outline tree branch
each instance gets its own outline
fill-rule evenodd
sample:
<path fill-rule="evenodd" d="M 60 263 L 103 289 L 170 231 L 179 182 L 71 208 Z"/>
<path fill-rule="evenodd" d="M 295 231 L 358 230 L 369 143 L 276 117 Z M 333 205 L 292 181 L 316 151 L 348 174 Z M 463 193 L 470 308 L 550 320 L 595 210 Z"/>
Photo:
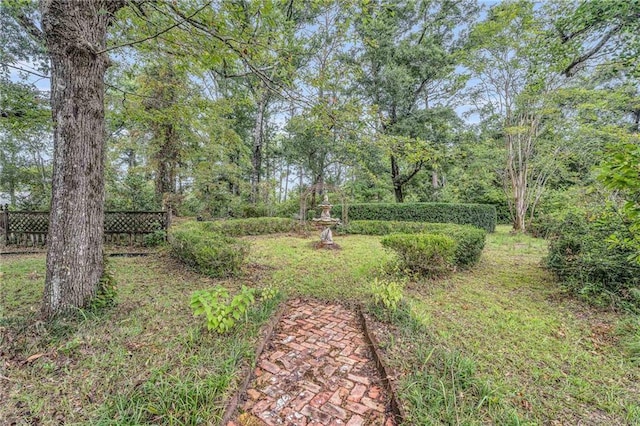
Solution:
<path fill-rule="evenodd" d="M 576 72 L 576 68 L 588 60 L 602 49 L 604 45 L 608 42 L 611 37 L 615 34 L 622 28 L 621 23 L 606 33 L 595 46 L 594 46 L 588 51 L 574 60 L 563 70 L 562 74 L 568 77 L 573 76 Z"/>
<path fill-rule="evenodd" d="M 195 16 L 207 7 L 211 5 L 212 0 L 211 0 L 190 15 L 162 30 L 154 34 L 144 38 L 130 42 L 124 43 L 114 46 L 109 47 L 99 51 L 95 54 L 100 54 L 108 52 L 119 48 L 131 46 L 142 43 L 149 40 L 153 39 L 173 29 L 186 22 Z"/>
<path fill-rule="evenodd" d="M 35 24 L 35 23 L 22 12 L 19 12 L 16 17 L 17 21 L 20 25 L 33 39 L 39 43 L 44 43 L 44 36 L 42 32 Z"/>

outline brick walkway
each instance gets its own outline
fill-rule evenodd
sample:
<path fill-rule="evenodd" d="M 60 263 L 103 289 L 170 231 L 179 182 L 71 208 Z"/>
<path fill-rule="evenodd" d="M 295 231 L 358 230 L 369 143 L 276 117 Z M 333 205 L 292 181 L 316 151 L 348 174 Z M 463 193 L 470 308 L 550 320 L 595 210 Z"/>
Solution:
<path fill-rule="evenodd" d="M 290 302 L 269 343 L 260 357 L 254 373 L 255 378 L 248 388 L 246 401 L 240 409 L 245 412 L 227 425 L 296 425 L 307 426 L 346 425 L 350 426 L 363 425 L 395 425 L 393 417 L 388 410 L 388 400 L 355 313 L 339 305 L 294 300 Z"/>

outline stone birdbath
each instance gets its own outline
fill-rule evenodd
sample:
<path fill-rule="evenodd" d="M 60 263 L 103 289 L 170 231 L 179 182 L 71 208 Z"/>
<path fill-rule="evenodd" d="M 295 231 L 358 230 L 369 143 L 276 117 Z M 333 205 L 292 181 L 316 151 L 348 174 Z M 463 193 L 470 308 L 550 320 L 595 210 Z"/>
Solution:
<path fill-rule="evenodd" d="M 321 213 L 320 218 L 313 218 L 312 220 L 316 225 L 318 227 L 323 229 L 320 235 L 321 241 L 321 246 L 332 246 L 334 243 L 332 238 L 332 234 L 331 227 L 336 225 L 340 223 L 340 219 L 336 218 L 331 218 L 330 213 L 332 206 L 329 202 L 327 193 L 325 195 L 322 204 L 318 205 L 323 209 Z"/>

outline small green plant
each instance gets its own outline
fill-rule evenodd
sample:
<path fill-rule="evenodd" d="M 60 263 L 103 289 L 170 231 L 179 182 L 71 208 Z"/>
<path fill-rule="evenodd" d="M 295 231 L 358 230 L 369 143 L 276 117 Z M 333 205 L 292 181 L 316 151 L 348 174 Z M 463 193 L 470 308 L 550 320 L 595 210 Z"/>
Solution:
<path fill-rule="evenodd" d="M 229 301 L 230 297 L 228 290 L 220 286 L 210 290 L 200 290 L 193 293 L 191 299 L 190 305 L 193 311 L 194 316 L 205 314 L 208 330 L 213 330 L 220 334 L 227 333 L 243 316 L 247 321 L 247 314 L 249 307 L 255 302 L 255 290 L 243 286 L 240 292 Z"/>
<path fill-rule="evenodd" d="M 374 303 L 378 305 L 382 305 L 387 309 L 395 312 L 397 309 L 399 304 L 403 297 L 403 286 L 399 283 L 395 281 L 379 280 L 376 277 L 371 284 L 371 293 L 374 299 Z"/>
<path fill-rule="evenodd" d="M 94 310 L 98 310 L 115 305 L 117 294 L 117 283 L 107 258 L 104 256 L 104 269 L 99 281 L 97 291 L 95 296 L 91 301 L 90 308 Z"/>
<path fill-rule="evenodd" d="M 143 245 L 146 247 L 156 247 L 162 245 L 166 242 L 167 236 L 166 231 L 162 230 L 157 230 L 152 233 L 144 235 L 143 240 Z"/>
<path fill-rule="evenodd" d="M 280 291 L 276 288 L 269 286 L 258 291 L 258 294 L 261 299 L 266 301 L 267 300 L 271 300 L 275 299 L 278 295 Z"/>

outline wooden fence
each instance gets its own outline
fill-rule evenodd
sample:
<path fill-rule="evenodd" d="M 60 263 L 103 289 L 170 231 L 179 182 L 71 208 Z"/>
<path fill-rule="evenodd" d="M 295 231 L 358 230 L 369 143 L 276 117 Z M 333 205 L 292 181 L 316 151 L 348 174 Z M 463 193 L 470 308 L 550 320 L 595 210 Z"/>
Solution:
<path fill-rule="evenodd" d="M 105 243 L 128 244 L 143 243 L 145 235 L 168 229 L 170 225 L 170 213 L 166 211 L 106 211 L 104 221 L 104 235 Z M 46 246 L 49 223 L 49 212 L 43 211 L 10 211 L 7 204 L 4 207 L 0 206 L 0 236 L 5 245 L 34 246 Z"/>

